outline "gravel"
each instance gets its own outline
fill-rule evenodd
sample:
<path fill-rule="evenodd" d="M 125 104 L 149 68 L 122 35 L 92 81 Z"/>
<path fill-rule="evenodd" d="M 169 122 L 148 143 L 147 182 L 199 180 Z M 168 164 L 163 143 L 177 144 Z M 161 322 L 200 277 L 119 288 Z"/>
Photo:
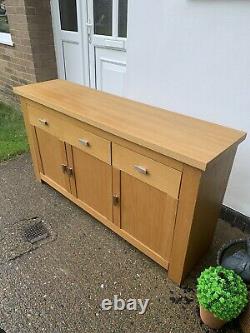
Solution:
<path fill-rule="evenodd" d="M 35 181 L 29 154 L 24 154 L 12 160 L 0 164 L 0 223 L 2 236 L 13 224 L 24 219 L 40 218 L 52 228 L 57 237 L 51 242 L 47 242 L 32 251 L 0 264 L 0 327 L 8 333 L 38 333 L 42 332 L 57 333 L 92 333 L 97 332 L 112 333 L 185 333 L 213 332 L 200 323 L 195 295 L 195 281 L 203 267 L 215 264 L 216 250 L 227 240 L 246 236 L 237 229 L 230 226 L 223 221 L 219 221 L 215 238 L 208 256 L 192 272 L 181 288 L 173 284 L 167 277 L 166 271 L 136 249 L 47 185 Z M 122 298 L 150 299 L 147 310 L 143 316 L 137 311 L 103 311 L 100 306 L 103 299 L 113 299 L 115 294 Z M 221 332 L 239 333 L 238 323 L 234 322 L 224 328 Z M 0 241 L 0 252 L 4 249 Z"/>

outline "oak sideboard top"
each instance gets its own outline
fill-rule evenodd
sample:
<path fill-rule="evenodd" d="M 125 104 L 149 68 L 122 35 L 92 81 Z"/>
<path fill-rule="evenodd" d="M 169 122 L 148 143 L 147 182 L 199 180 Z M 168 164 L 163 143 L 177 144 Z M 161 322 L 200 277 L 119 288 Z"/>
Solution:
<path fill-rule="evenodd" d="M 238 144 L 246 138 L 246 133 L 219 125 L 204 121 L 180 114 L 168 111 L 105 93 L 63 80 L 53 80 L 14 88 L 14 92 L 19 95 L 93 126 L 150 149 L 202 170 L 206 170 L 208 164 L 224 151 L 235 144 Z"/>

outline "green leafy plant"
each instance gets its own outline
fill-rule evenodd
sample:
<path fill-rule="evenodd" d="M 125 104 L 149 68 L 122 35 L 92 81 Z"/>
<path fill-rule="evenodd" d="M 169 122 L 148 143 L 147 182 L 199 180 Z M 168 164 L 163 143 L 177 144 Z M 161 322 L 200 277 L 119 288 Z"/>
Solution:
<path fill-rule="evenodd" d="M 225 321 L 229 321 L 233 319 L 238 317 L 248 302 L 248 293 L 246 285 L 240 276 L 233 271 L 220 266 L 215 267 L 211 267 L 203 271 L 198 279 L 197 292 L 197 296 L 199 304 L 204 308 L 210 312 L 216 317 L 220 319 Z"/>

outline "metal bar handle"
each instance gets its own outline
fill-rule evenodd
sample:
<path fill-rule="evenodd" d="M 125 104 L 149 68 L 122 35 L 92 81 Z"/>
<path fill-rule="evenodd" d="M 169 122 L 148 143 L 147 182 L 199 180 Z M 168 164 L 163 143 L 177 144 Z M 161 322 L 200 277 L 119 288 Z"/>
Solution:
<path fill-rule="evenodd" d="M 37 119 L 40 120 L 38 121 L 44 125 L 48 126 L 48 121 L 46 119 L 42 119 L 41 118 Z"/>
<path fill-rule="evenodd" d="M 79 139 L 79 143 L 87 147 L 91 145 L 90 144 L 88 140 L 84 139 Z"/>
<path fill-rule="evenodd" d="M 147 175 L 148 174 L 148 170 L 144 167 L 139 165 L 134 165 L 134 169 L 138 172 L 142 174 Z"/>

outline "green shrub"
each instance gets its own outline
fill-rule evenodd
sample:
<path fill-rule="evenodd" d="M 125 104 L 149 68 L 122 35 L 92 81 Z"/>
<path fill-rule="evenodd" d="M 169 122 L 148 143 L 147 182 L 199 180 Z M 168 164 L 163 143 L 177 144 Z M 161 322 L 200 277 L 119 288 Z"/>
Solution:
<path fill-rule="evenodd" d="M 197 296 L 199 304 L 204 308 L 212 313 L 216 317 L 222 320 L 229 321 L 233 319 L 238 317 L 248 302 L 248 293 L 246 285 L 240 276 L 233 271 L 219 266 L 217 267 L 211 267 L 203 271 L 201 275 L 198 279 L 197 292 Z"/>

